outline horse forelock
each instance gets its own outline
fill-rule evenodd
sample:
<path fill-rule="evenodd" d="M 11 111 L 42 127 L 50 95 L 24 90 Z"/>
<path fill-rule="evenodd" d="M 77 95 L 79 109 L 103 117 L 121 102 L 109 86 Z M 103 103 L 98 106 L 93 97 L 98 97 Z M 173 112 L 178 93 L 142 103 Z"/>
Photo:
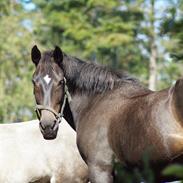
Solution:
<path fill-rule="evenodd" d="M 40 61 L 36 69 L 36 74 L 43 75 L 43 76 L 48 74 L 51 78 L 52 77 L 55 75 L 53 74 L 58 72 L 55 66 L 54 65 L 53 55 L 53 51 L 47 51 L 45 52 L 44 52 Z"/>
<path fill-rule="evenodd" d="M 138 83 L 138 80 L 131 76 L 130 76 L 125 72 L 119 71 L 115 71 L 112 69 L 107 68 L 106 66 L 102 66 L 92 63 L 85 62 L 77 58 L 69 56 L 65 54 L 64 53 L 63 67 L 65 75 L 69 82 L 74 88 L 74 90 L 78 90 L 81 92 L 85 92 L 89 94 L 100 93 L 102 93 L 108 90 L 111 90 L 122 85 L 125 81 L 126 82 Z"/>
<path fill-rule="evenodd" d="M 54 57 L 53 56 L 53 50 L 49 51 L 46 51 L 43 53 L 42 62 L 50 62 L 50 58 Z"/>

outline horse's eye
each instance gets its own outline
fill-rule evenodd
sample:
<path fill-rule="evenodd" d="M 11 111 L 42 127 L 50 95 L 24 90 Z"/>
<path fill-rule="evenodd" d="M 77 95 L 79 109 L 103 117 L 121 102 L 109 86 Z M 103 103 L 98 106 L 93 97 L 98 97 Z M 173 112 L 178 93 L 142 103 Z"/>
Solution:
<path fill-rule="evenodd" d="M 39 83 L 35 82 L 37 81 L 32 80 L 32 82 L 35 88 L 39 88 L 40 87 Z"/>
<path fill-rule="evenodd" d="M 64 84 L 64 80 L 60 80 L 62 81 L 59 81 L 59 85 L 63 85 Z"/>

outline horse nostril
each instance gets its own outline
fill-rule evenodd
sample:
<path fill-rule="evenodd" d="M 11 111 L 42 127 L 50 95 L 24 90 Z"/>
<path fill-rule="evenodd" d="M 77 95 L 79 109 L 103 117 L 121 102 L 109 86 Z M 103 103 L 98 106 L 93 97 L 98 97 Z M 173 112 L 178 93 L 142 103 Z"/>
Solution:
<path fill-rule="evenodd" d="M 45 130 L 45 128 L 40 121 L 40 125 L 43 130 Z"/>
<path fill-rule="evenodd" d="M 57 122 L 57 120 L 54 120 L 54 122 L 51 128 L 51 129 L 55 129 L 54 128 Z"/>

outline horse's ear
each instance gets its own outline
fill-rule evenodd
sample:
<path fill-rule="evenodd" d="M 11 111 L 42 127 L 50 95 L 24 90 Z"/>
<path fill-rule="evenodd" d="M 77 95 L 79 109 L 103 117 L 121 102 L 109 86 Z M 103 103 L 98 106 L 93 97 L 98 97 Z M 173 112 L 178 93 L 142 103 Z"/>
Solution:
<path fill-rule="evenodd" d="M 37 46 L 35 45 L 34 45 L 31 51 L 31 56 L 33 63 L 37 66 L 41 58 L 41 53 Z"/>
<path fill-rule="evenodd" d="M 53 56 L 56 63 L 60 65 L 63 60 L 63 53 L 61 49 L 59 48 L 61 47 L 55 46 L 55 48 L 53 52 Z"/>

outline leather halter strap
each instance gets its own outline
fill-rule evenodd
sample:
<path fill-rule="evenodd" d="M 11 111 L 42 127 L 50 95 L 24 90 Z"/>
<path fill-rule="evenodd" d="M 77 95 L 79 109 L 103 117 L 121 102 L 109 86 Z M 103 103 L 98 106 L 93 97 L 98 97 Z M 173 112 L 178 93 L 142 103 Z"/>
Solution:
<path fill-rule="evenodd" d="M 57 121 L 57 123 L 60 123 L 62 119 L 63 115 L 64 108 L 66 103 L 66 99 L 68 99 L 69 103 L 71 101 L 71 97 L 69 92 L 68 89 L 66 82 L 66 78 L 64 76 L 65 88 L 64 95 L 64 99 L 60 112 L 58 113 L 53 109 L 52 108 L 48 106 L 40 105 L 36 104 L 35 109 L 36 114 L 38 119 L 40 120 L 41 116 L 41 112 L 42 110 L 46 110 L 52 113 L 55 117 Z"/>

